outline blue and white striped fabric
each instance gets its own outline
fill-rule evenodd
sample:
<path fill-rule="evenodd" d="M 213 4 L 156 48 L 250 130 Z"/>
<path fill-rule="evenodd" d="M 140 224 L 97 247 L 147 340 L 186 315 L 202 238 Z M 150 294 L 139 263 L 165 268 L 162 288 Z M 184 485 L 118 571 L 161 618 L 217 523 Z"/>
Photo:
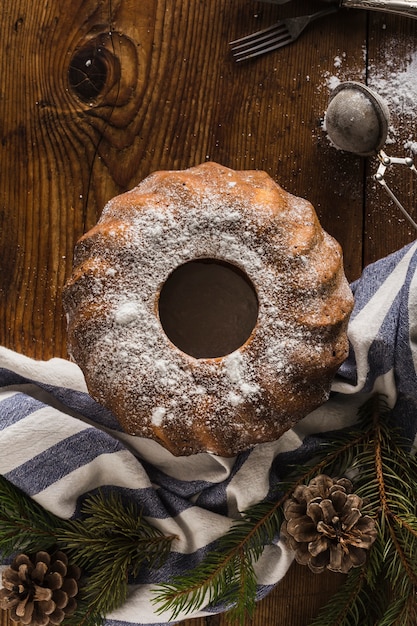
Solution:
<path fill-rule="evenodd" d="M 156 615 L 153 603 L 155 584 L 191 568 L 201 559 L 244 509 L 267 496 L 272 486 L 285 476 L 289 464 L 301 462 L 330 431 L 355 423 L 357 409 L 372 391 L 386 393 L 396 423 L 402 426 L 408 437 L 415 441 L 417 429 L 417 242 L 366 268 L 361 279 L 352 285 L 355 296 L 355 306 L 349 326 L 351 354 L 339 371 L 329 401 L 304 419 L 276 442 L 259 445 L 251 451 L 230 459 L 206 454 L 176 458 L 154 442 L 124 434 L 113 417 L 89 397 L 81 371 L 76 365 L 62 359 L 38 362 L 0 347 L 0 473 L 47 509 L 64 518 L 77 517 L 82 496 L 99 488 L 114 488 L 137 502 L 152 523 L 166 533 L 177 536 L 167 563 L 160 570 L 144 572 L 129 588 L 128 601 L 108 617 L 107 623 L 112 626 L 169 624 L 170 614 Z M 292 554 L 279 542 L 267 547 L 257 565 L 260 598 L 270 591 L 285 574 L 292 561 Z M 220 611 L 220 607 L 210 607 L 191 615 L 180 615 L 177 619 L 207 615 Z"/>

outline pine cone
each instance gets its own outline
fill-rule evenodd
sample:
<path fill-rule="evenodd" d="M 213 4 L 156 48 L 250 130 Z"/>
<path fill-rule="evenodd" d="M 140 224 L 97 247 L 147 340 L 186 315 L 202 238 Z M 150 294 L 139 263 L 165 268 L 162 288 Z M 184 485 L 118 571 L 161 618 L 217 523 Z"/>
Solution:
<path fill-rule="evenodd" d="M 295 558 L 298 563 L 307 564 L 313 572 L 320 573 L 326 568 L 332 571 L 346 573 L 353 567 L 359 567 L 365 563 L 366 553 L 376 539 L 377 533 L 374 519 L 360 513 L 363 503 L 361 498 L 352 492 L 353 486 L 349 480 L 344 478 L 337 480 L 325 475 L 318 475 L 307 485 L 298 486 L 294 491 L 292 497 L 285 502 L 284 509 L 285 520 L 280 530 L 295 553 Z"/>
<path fill-rule="evenodd" d="M 3 573 L 2 577 L 3 587 L 0 591 L 0 608 L 10 611 L 11 620 L 33 626 L 59 625 L 65 617 L 75 611 L 77 604 L 75 598 L 78 592 L 78 581 L 81 573 L 78 567 L 68 565 L 67 555 L 59 551 L 51 555 L 41 550 L 32 558 L 24 554 L 18 554 L 11 564 Z"/>

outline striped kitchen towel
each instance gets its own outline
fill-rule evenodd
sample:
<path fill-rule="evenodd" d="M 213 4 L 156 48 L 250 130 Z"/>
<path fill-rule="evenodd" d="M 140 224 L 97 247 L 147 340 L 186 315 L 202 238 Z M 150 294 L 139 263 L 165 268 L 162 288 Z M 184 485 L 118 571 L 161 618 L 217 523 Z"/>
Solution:
<path fill-rule="evenodd" d="M 409 438 L 415 440 L 417 429 L 417 386 L 416 373 L 417 351 L 417 246 L 415 242 L 365 269 L 362 276 L 352 287 L 355 297 L 355 306 L 349 325 L 350 353 L 335 379 L 330 399 L 275 442 L 260 445 L 233 458 L 224 458 L 208 454 L 176 458 L 156 443 L 123 433 L 113 416 L 92 400 L 88 394 L 81 371 L 74 363 L 61 359 L 39 362 L 0 347 L 0 473 L 45 508 L 64 518 L 77 516 L 81 497 L 100 488 L 112 488 L 137 503 L 152 524 L 168 534 L 176 536 L 167 562 L 159 570 L 142 572 L 129 586 L 128 599 L 122 607 L 106 617 L 108 626 L 169 624 L 170 614 L 156 614 L 152 601 L 155 585 L 191 568 L 213 547 L 217 538 L 226 532 L 242 510 L 263 499 L 284 476 L 289 465 L 300 462 L 309 455 L 328 432 L 351 425 L 356 421 L 357 409 L 371 392 L 377 391 L 386 394 L 395 421 Z M 285 574 L 292 561 L 292 555 L 279 540 L 267 547 L 256 565 L 259 599 L 269 592 Z M 179 614 L 177 620 L 220 612 L 222 607 L 207 607 L 190 615 Z"/>

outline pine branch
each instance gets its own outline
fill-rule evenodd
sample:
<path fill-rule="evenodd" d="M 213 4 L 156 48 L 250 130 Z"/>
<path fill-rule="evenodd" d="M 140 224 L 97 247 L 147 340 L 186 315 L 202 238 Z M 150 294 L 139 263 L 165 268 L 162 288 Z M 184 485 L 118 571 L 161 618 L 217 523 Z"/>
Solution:
<path fill-rule="evenodd" d="M 312 621 L 310 626 L 351 626 L 358 623 L 362 626 L 374 626 L 374 622 L 369 622 L 370 613 L 369 609 L 370 605 L 370 597 L 367 589 L 365 576 L 362 570 L 354 569 L 348 574 L 345 582 L 335 593 L 316 618 Z"/>
<path fill-rule="evenodd" d="M 374 398 L 363 409 L 362 417 L 370 410 L 372 418 L 372 426 L 368 446 L 362 450 L 353 466 L 360 470 L 355 487 L 356 493 L 362 497 L 367 497 L 371 504 L 370 509 L 378 519 L 378 538 L 373 547 L 363 571 L 366 583 L 355 598 L 349 600 L 355 605 L 365 603 L 367 609 L 362 616 L 358 610 L 355 616 L 351 615 L 346 623 L 350 626 L 362 626 L 372 613 L 371 625 L 386 626 L 410 626 L 416 623 L 417 604 L 415 592 L 417 588 L 417 519 L 414 513 L 417 476 L 415 459 L 409 455 L 410 443 L 405 441 L 389 424 L 389 411 L 379 398 Z M 338 597 L 332 599 L 313 624 L 315 626 L 328 626 L 336 622 L 331 612 L 332 607 L 343 599 Z M 344 596 L 345 586 L 340 589 L 340 595 Z M 387 603 L 385 598 L 391 598 L 391 602 Z"/>
<path fill-rule="evenodd" d="M 130 502 L 126 503 L 118 496 L 114 492 L 105 498 L 100 491 L 97 495 L 91 496 L 86 500 L 81 511 L 82 517 L 67 523 L 57 535 L 58 543 L 65 545 L 67 552 L 77 558 L 77 563 L 82 567 L 87 569 L 98 564 L 103 565 L 103 558 L 107 557 L 112 561 L 120 555 L 125 555 L 128 560 L 128 572 L 134 576 L 142 566 L 153 567 L 159 567 L 164 561 L 169 553 L 172 541 L 174 537 L 165 535 L 146 521 L 141 511 Z"/>
<path fill-rule="evenodd" d="M 238 581 L 237 587 L 233 592 L 229 601 L 231 607 L 228 614 L 228 619 L 229 623 L 243 626 L 252 619 L 256 607 L 255 602 L 257 587 L 257 580 L 253 565 L 253 561 L 245 551 L 242 551 L 237 562 L 238 570 L 235 575 L 235 580 Z"/>
<path fill-rule="evenodd" d="M 265 545 L 270 544 L 277 533 L 282 522 L 281 501 L 273 504 L 262 502 L 252 507 L 245 512 L 241 521 L 235 523 L 226 535 L 220 538 L 216 550 L 212 552 L 195 568 L 188 573 L 174 578 L 170 583 L 158 585 L 158 595 L 155 599 L 155 603 L 160 605 L 156 612 L 172 611 L 172 619 L 176 619 L 180 613 L 188 614 L 207 604 L 214 605 L 220 603 L 230 607 L 229 619 L 233 623 L 242 623 L 244 616 L 251 617 L 255 608 L 256 578 L 253 568 L 253 561 L 257 560 L 263 552 Z"/>
<path fill-rule="evenodd" d="M 412 588 L 417 589 L 417 577 L 416 560 L 417 552 L 416 531 L 409 532 L 410 527 L 417 526 L 417 519 L 410 513 L 411 498 L 415 498 L 416 491 L 410 488 L 410 482 L 415 482 L 417 474 L 412 471 L 413 460 L 393 441 L 392 433 L 388 433 L 374 405 L 373 419 L 374 436 L 375 472 L 378 484 L 381 513 L 390 541 L 386 540 L 388 545 L 392 544 L 391 556 L 386 572 L 388 578 L 395 589 L 401 579 L 401 594 L 406 593 L 406 598 Z M 403 523 L 402 516 L 405 514 L 407 518 Z M 387 450 L 391 456 L 386 458 Z"/>
<path fill-rule="evenodd" d="M 0 551 L 3 556 L 10 556 L 16 551 L 24 551 L 28 552 L 37 550 L 48 549 L 55 544 L 55 528 L 61 524 L 62 520 L 44 509 L 20 490 L 14 486 L 2 476 L 0 476 Z"/>
<path fill-rule="evenodd" d="M 365 566 L 349 575 L 347 585 L 313 624 L 317 626 L 374 626 L 376 621 L 369 621 L 370 607 L 374 607 L 373 620 L 378 618 L 386 605 L 386 594 L 379 593 L 387 576 L 394 593 L 405 592 L 407 597 L 417 581 L 417 519 L 414 514 L 417 489 L 417 463 L 409 456 L 410 442 L 406 441 L 389 424 L 389 408 L 378 395 L 364 404 L 359 413 L 357 427 L 353 432 L 345 430 L 334 434 L 333 442 L 324 444 L 312 464 L 297 469 L 289 480 L 276 486 L 276 491 L 282 493 L 275 501 L 261 503 L 242 513 L 242 520 L 235 523 L 227 534 L 218 541 L 215 549 L 193 570 L 158 587 L 155 602 L 164 611 L 171 610 L 173 620 L 181 613 L 187 614 L 208 604 L 223 604 L 231 607 L 228 617 L 232 623 L 243 624 L 245 617 L 253 614 L 256 592 L 256 584 L 246 585 L 246 579 L 250 574 L 249 562 L 257 561 L 264 547 L 278 535 L 282 519 L 281 507 L 298 485 L 304 484 L 314 476 L 324 472 L 341 477 L 348 471 L 355 476 L 355 491 L 365 502 L 363 512 L 377 520 L 378 537 Z M 395 554 L 395 563 L 390 572 L 388 564 L 392 562 Z M 408 599 L 404 606 L 414 606 Z"/>
<path fill-rule="evenodd" d="M 142 513 L 133 503 L 126 503 L 114 492 L 105 497 L 101 492 L 86 499 L 79 520 L 64 520 L 45 510 L 32 499 L 5 479 L 0 476 L 0 550 L 4 556 L 19 552 L 51 551 L 57 547 L 67 554 L 72 562 L 82 568 L 85 581 L 77 598 L 78 608 L 75 614 L 65 620 L 67 626 L 100 626 L 106 614 L 118 607 L 126 600 L 129 576 L 136 577 L 142 567 L 160 567 L 169 553 L 173 537 L 167 536 L 147 522 Z"/>
<path fill-rule="evenodd" d="M 391 602 L 381 618 L 375 623 L 375 626 L 414 626 L 417 622 L 417 608 L 415 599 L 412 596 L 412 594 L 406 594 L 408 595 L 398 596 Z"/>
<path fill-rule="evenodd" d="M 93 616 L 104 616 L 126 602 L 129 576 L 136 577 L 142 567 L 157 568 L 164 562 L 169 553 L 173 537 L 165 535 L 146 521 L 141 512 L 130 502 L 126 503 L 113 492 L 106 498 L 100 492 L 85 501 L 80 519 L 70 521 L 57 535 L 57 540 L 60 545 L 64 545 L 67 553 L 88 574 L 88 585 L 84 591 L 83 598 Z"/>

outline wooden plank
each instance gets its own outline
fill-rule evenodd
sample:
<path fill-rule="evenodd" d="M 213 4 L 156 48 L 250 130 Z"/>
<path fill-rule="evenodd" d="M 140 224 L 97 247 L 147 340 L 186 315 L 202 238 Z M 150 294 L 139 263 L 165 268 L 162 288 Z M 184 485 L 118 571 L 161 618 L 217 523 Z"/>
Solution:
<path fill-rule="evenodd" d="M 390 111 L 391 123 L 385 150 L 387 154 L 394 157 L 415 156 L 412 150 L 406 147 L 408 143 L 417 140 L 415 121 L 417 96 L 416 69 L 413 60 L 416 54 L 416 46 L 417 24 L 415 20 L 375 13 L 371 17 L 369 31 L 369 84 L 385 99 Z M 366 201 L 367 206 L 364 239 L 364 263 L 368 264 L 398 249 L 415 239 L 416 233 L 384 191 L 372 178 L 378 167 L 377 159 L 370 159 L 367 166 Z M 417 222 L 416 202 L 417 177 L 413 176 L 405 166 L 394 166 L 386 173 L 386 180 L 406 209 Z"/>

